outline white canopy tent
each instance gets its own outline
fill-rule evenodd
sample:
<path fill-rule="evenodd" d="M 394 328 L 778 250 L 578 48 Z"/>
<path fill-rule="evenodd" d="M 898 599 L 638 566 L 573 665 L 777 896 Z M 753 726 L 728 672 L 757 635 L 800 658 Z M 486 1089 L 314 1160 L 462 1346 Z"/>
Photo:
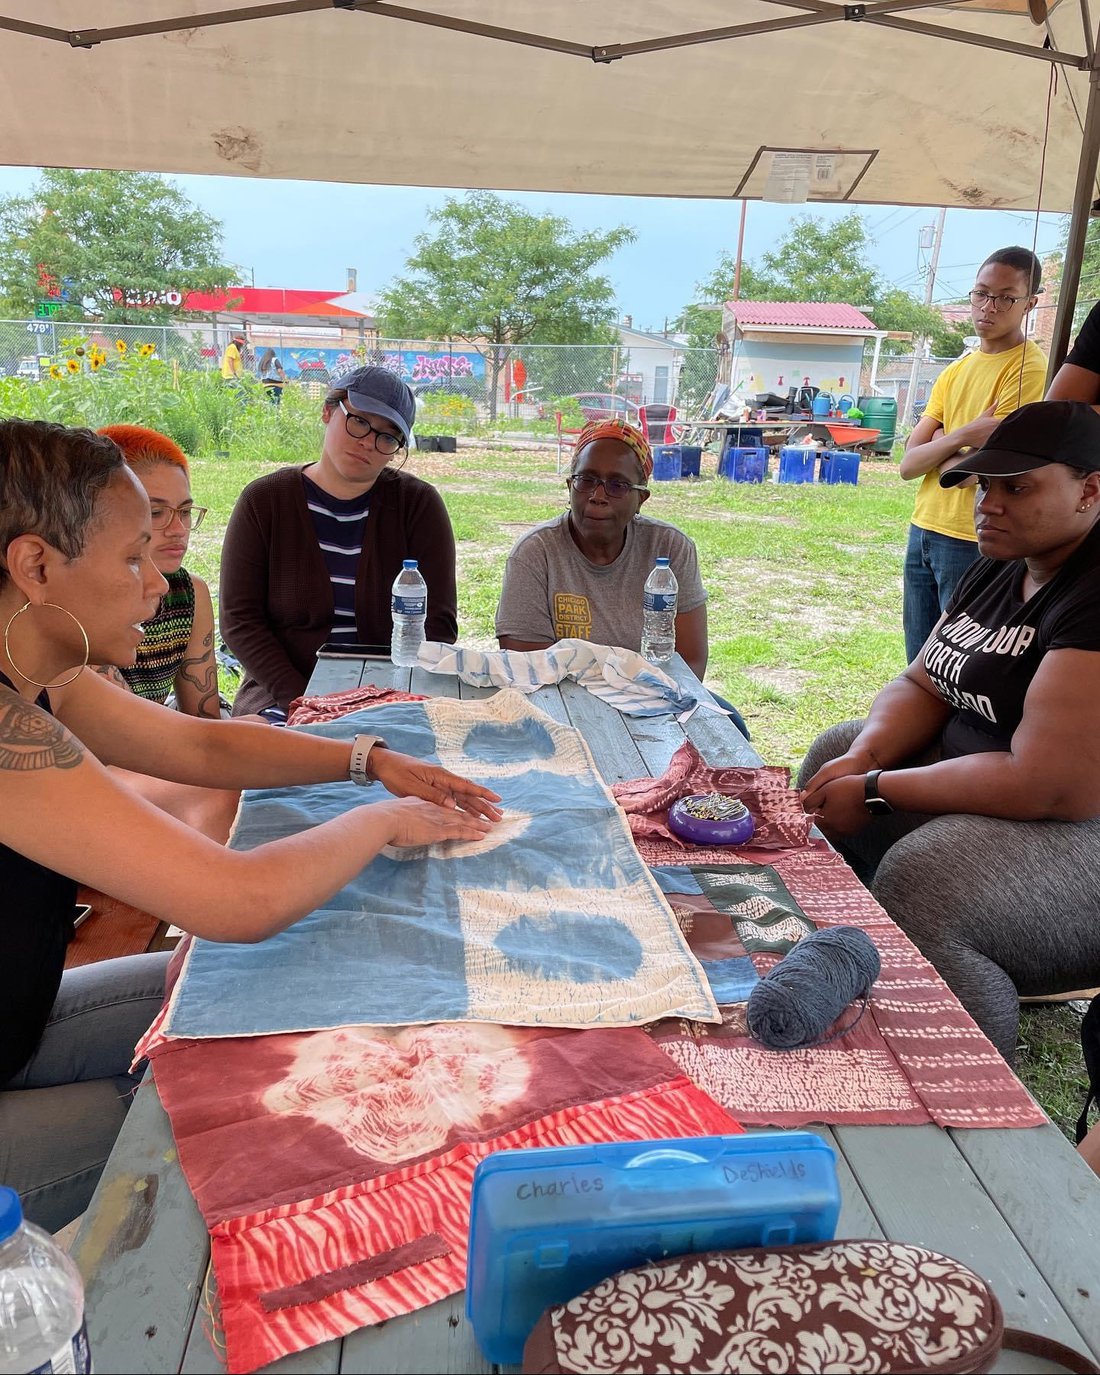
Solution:
<path fill-rule="evenodd" d="M 1100 143 L 1097 40 L 1087 0 L 1031 0 L 1038 25 L 1023 0 L 876 0 L 848 5 L 817 0 L 418 0 L 417 9 L 369 0 L 0 0 L 0 122 L 4 162 L 363 182 L 691 197 L 731 197 L 1075 211 L 1055 336 L 1054 357 L 1064 354 Z"/>

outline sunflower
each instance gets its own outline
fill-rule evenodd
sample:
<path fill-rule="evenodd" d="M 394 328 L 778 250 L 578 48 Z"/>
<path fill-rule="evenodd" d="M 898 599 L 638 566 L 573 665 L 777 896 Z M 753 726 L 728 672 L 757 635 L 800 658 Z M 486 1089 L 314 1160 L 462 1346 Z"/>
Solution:
<path fill-rule="evenodd" d="M 49 368 L 49 375 L 52 380 L 60 380 L 64 375 L 62 369 L 56 364 L 51 364 Z"/>
<path fill-rule="evenodd" d="M 67 360 L 66 366 L 69 373 L 72 374 L 79 372 L 80 368 L 80 362 L 75 358 L 71 358 Z"/>
<path fill-rule="evenodd" d="M 155 352 L 156 347 L 155 343 L 144 343 L 139 346 L 139 353 L 142 358 L 150 358 Z"/>
<path fill-rule="evenodd" d="M 127 345 L 123 339 L 117 339 L 115 345 L 116 349 L 121 357 L 127 353 Z"/>
<path fill-rule="evenodd" d="M 89 364 L 92 371 L 98 371 L 105 360 L 104 358 L 98 355 L 92 355 L 89 359 Z"/>

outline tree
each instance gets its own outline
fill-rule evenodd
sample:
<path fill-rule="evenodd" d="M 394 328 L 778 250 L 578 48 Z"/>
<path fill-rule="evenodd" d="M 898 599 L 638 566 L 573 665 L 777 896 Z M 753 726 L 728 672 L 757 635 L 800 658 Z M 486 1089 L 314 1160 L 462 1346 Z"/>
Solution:
<path fill-rule="evenodd" d="M 826 301 L 856 305 L 881 329 L 931 336 L 946 329 L 939 314 L 902 289 L 889 286 L 867 259 L 872 240 L 862 216 L 854 212 L 832 222 L 806 214 L 795 219 L 775 248 L 762 255 L 759 268 L 743 262 L 739 290 L 741 299 L 780 301 Z M 735 265 L 730 253 L 723 253 L 711 275 L 697 286 L 707 305 L 686 307 L 680 319 L 695 341 L 709 331 L 712 336 L 721 326 L 721 305 L 731 297 Z M 885 352 L 909 351 L 912 345 L 904 341 L 884 341 Z"/>
<path fill-rule="evenodd" d="M 517 203 L 488 192 L 472 192 L 461 198 L 451 198 L 428 216 L 436 232 L 417 235 L 405 274 L 381 292 L 378 315 L 382 331 L 389 337 L 432 339 L 464 338 L 485 355 L 491 367 L 490 414 L 495 417 L 498 377 L 514 346 L 529 343 L 598 343 L 606 341 L 606 327 L 614 322 L 616 311 L 613 283 L 593 270 L 636 235 L 624 225 L 603 233 L 575 233 L 564 217 L 530 213 Z"/>
<path fill-rule="evenodd" d="M 178 316 L 187 291 L 221 291 L 236 279 L 240 270 L 222 261 L 222 225 L 195 207 L 175 184 L 157 175 L 131 172 L 45 169 L 29 195 L 0 198 L 0 308 L 10 315 L 34 315 L 37 301 L 48 300 L 58 308 L 51 312 L 59 320 L 81 320 L 90 312 L 106 322 L 160 323 Z"/>

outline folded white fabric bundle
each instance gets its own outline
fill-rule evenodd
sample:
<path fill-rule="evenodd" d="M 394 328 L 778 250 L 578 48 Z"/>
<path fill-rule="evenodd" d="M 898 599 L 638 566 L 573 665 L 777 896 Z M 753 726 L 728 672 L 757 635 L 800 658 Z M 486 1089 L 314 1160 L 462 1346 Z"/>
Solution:
<path fill-rule="evenodd" d="M 620 647 L 604 646 L 577 639 L 564 639 L 540 651 L 484 651 L 438 642 L 425 642 L 420 648 L 418 664 L 429 672 L 453 674 L 472 686 L 512 688 L 522 693 L 532 693 L 544 686 L 570 678 L 624 714 L 643 716 L 675 713 L 684 720 L 700 707 L 717 711 L 726 710 L 708 699 L 681 687 L 671 676 L 646 661 L 639 653 Z"/>

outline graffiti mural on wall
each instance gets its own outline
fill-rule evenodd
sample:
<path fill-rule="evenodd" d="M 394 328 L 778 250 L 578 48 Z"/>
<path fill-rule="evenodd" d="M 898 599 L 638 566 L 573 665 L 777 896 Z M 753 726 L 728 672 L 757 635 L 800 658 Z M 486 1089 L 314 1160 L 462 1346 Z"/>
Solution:
<path fill-rule="evenodd" d="M 453 378 L 485 380 L 485 359 L 476 352 L 447 352 L 408 350 L 376 350 L 365 354 L 355 349 L 277 347 L 274 350 L 289 378 L 317 379 L 325 382 L 367 362 L 380 364 L 408 382 Z"/>

